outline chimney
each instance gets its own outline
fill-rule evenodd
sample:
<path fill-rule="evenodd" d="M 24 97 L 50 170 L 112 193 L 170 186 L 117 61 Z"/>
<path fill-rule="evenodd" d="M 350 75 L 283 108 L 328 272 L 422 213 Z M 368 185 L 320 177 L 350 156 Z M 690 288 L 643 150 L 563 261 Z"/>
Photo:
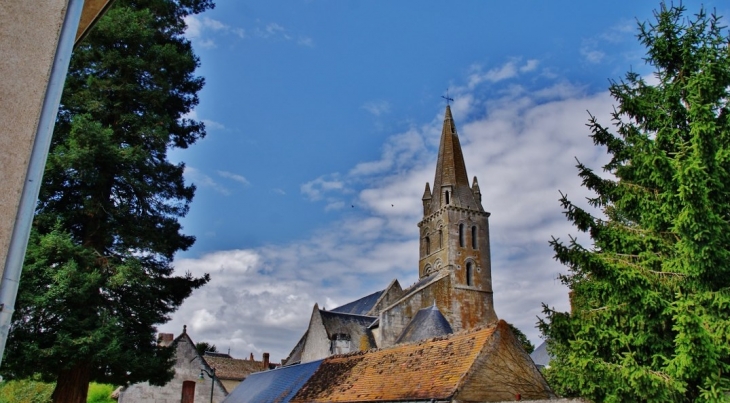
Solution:
<path fill-rule="evenodd" d="M 263 355 L 263 364 L 264 370 L 269 370 L 269 354 L 268 352 L 264 352 Z"/>
<path fill-rule="evenodd" d="M 254 361 L 254 356 L 252 352 L 251 351 L 249 359 L 250 361 Z"/>
<path fill-rule="evenodd" d="M 171 333 L 159 333 L 157 342 L 159 347 L 166 347 L 170 345 L 173 341 L 175 336 Z"/>

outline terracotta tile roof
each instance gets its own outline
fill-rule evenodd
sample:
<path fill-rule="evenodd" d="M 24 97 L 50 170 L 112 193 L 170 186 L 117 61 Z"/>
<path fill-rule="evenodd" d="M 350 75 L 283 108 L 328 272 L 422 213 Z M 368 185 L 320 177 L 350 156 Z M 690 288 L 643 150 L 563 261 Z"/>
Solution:
<path fill-rule="evenodd" d="M 417 343 L 398 345 L 390 348 L 327 358 L 292 401 L 297 402 L 341 402 L 386 401 L 432 399 L 449 399 L 456 393 L 462 379 L 468 372 L 498 326 L 490 327 L 453 335 L 449 337 L 431 339 Z"/>
<path fill-rule="evenodd" d="M 263 362 L 240 359 L 227 358 L 223 357 L 206 355 L 202 357 L 210 367 L 214 367 L 216 370 L 216 376 L 221 379 L 228 380 L 242 380 L 254 372 L 264 371 Z"/>

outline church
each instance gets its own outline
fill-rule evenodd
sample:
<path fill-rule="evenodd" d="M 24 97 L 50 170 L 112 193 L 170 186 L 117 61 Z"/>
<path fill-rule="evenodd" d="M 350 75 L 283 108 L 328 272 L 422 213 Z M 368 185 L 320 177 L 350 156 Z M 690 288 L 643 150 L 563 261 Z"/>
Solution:
<path fill-rule="evenodd" d="M 314 304 L 308 328 L 279 369 L 251 374 L 224 402 L 311 402 L 468 401 L 475 402 L 548 399 L 555 397 L 539 371 L 504 321 L 498 319 L 493 304 L 488 213 L 483 209 L 481 193 L 476 176 L 470 183 L 451 108 L 446 105 L 433 186 L 426 182 L 423 198 L 423 218 L 419 224 L 420 246 L 417 282 L 405 289 L 394 279 L 382 290 L 331 310 L 321 309 Z"/>

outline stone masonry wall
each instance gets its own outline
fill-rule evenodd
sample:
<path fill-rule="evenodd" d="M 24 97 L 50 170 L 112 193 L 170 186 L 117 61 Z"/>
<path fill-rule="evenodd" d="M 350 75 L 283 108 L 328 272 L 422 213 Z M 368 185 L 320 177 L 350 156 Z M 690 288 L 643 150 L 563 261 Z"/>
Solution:
<path fill-rule="evenodd" d="M 210 372 L 209 368 L 197 352 L 191 339 L 185 334 L 178 339 L 176 347 L 175 377 L 163 387 L 152 386 L 147 383 L 141 383 L 130 385 L 121 392 L 118 403 L 181 403 L 183 381 L 195 381 L 195 402 L 206 402 L 210 401 L 211 386 L 213 386 L 213 402 L 219 403 L 223 401 L 227 394 L 219 380 L 213 385 L 209 377 L 204 374 L 204 380 L 199 379 L 202 364 Z"/>

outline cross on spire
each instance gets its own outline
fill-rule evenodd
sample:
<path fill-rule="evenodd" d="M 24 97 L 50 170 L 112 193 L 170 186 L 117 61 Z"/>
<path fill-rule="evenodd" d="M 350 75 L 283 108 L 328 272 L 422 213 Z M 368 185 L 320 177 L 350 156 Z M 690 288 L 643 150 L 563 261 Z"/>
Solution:
<path fill-rule="evenodd" d="M 446 91 L 446 96 L 440 96 L 443 98 L 447 101 L 447 106 L 451 105 L 450 104 L 450 102 L 454 101 L 454 99 L 449 97 L 448 92 L 448 87 Z"/>

